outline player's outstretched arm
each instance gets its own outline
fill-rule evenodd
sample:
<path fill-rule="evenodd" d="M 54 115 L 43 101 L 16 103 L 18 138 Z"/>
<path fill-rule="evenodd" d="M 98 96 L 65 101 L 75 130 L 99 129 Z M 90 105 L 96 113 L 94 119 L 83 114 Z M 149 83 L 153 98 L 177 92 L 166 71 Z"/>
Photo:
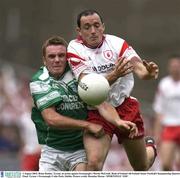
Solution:
<path fill-rule="evenodd" d="M 151 61 L 149 62 L 145 60 L 141 60 L 143 61 L 137 59 L 137 57 L 133 57 L 132 59 L 131 57 L 131 62 L 134 68 L 134 70 L 133 70 L 136 75 L 141 79 L 147 80 L 152 79 L 157 79 L 158 77 L 159 72 L 159 68 L 157 64 L 156 63 Z"/>

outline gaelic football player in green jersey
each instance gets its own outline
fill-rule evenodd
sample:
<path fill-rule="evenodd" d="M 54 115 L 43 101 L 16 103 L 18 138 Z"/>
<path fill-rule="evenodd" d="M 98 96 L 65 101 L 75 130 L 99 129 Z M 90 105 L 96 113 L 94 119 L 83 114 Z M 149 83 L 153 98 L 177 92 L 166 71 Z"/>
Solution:
<path fill-rule="evenodd" d="M 42 49 L 44 66 L 42 66 L 32 78 L 30 85 L 31 94 L 34 102 L 34 106 L 32 110 L 32 118 L 35 124 L 37 132 L 39 143 L 43 145 L 42 147 L 41 156 L 39 164 L 39 171 L 85 171 L 87 162 L 83 141 L 83 131 L 85 131 L 93 134 L 98 138 L 103 136 L 104 132 L 101 125 L 85 121 L 87 118 L 87 109 L 85 104 L 80 99 L 77 92 L 77 82 L 72 73 L 67 63 L 66 56 L 67 43 L 61 37 L 55 36 L 48 39 L 44 44 Z M 112 107 L 106 106 L 106 110 L 105 110 L 99 106 L 98 109 L 101 114 L 105 117 L 110 117 L 114 119 L 118 115 Z M 136 135 L 136 126 L 131 123 L 126 123 L 122 120 L 120 125 L 124 128 L 128 127 L 133 128 L 132 135 Z"/>
<path fill-rule="evenodd" d="M 66 62 L 66 50 L 67 44 L 61 37 L 52 37 L 45 42 L 43 46 L 43 58 L 44 66 L 40 68 L 38 72 L 32 77 L 30 84 L 30 88 L 34 104 L 32 111 L 32 118 L 36 126 L 39 142 L 41 144 L 43 144 L 39 166 L 39 171 L 73 171 L 71 170 L 81 171 L 86 170 L 86 156 L 83 144 L 83 131 L 84 129 L 96 135 L 97 137 L 103 134 L 102 126 L 90 123 L 86 121 L 87 115 L 86 105 L 79 99 L 77 92 L 77 84 Z"/>

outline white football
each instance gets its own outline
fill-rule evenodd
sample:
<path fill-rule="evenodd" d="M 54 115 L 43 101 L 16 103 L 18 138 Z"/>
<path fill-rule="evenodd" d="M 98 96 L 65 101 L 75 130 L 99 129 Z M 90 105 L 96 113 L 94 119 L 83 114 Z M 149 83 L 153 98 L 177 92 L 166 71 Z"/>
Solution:
<path fill-rule="evenodd" d="M 93 106 L 101 104 L 102 102 L 106 100 L 110 87 L 109 83 L 105 77 L 99 74 L 93 73 L 92 73 L 84 76 L 79 83 L 78 88 L 78 93 L 81 99 L 86 103 Z"/>

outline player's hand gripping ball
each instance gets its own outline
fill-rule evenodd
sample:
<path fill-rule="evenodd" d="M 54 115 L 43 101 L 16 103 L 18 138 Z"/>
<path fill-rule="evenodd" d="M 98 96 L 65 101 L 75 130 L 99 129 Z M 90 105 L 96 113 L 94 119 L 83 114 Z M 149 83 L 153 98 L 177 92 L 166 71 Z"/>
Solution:
<path fill-rule="evenodd" d="M 103 76 L 99 74 L 91 73 L 92 74 L 85 75 L 81 80 L 79 83 L 78 88 L 78 93 L 81 99 L 86 103 L 93 106 L 101 104 L 102 102 L 106 100 L 110 87 L 110 86 L 106 78 Z"/>

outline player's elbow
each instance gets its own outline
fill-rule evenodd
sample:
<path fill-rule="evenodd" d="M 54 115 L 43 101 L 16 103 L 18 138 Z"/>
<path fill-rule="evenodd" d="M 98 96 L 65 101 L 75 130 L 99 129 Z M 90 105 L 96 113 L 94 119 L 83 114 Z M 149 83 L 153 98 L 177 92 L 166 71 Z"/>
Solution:
<path fill-rule="evenodd" d="M 149 73 L 145 71 L 144 71 L 135 71 L 136 76 L 137 75 L 139 79 L 144 80 L 148 80 L 153 78 L 149 75 Z"/>
<path fill-rule="evenodd" d="M 56 125 L 56 121 L 55 123 L 54 119 L 48 119 L 46 118 L 45 120 L 46 124 L 50 127 L 55 127 Z"/>
<path fill-rule="evenodd" d="M 53 108 L 48 108 L 44 110 L 41 112 L 43 118 L 47 125 L 51 127 L 55 127 L 57 124 L 57 115 Z"/>

